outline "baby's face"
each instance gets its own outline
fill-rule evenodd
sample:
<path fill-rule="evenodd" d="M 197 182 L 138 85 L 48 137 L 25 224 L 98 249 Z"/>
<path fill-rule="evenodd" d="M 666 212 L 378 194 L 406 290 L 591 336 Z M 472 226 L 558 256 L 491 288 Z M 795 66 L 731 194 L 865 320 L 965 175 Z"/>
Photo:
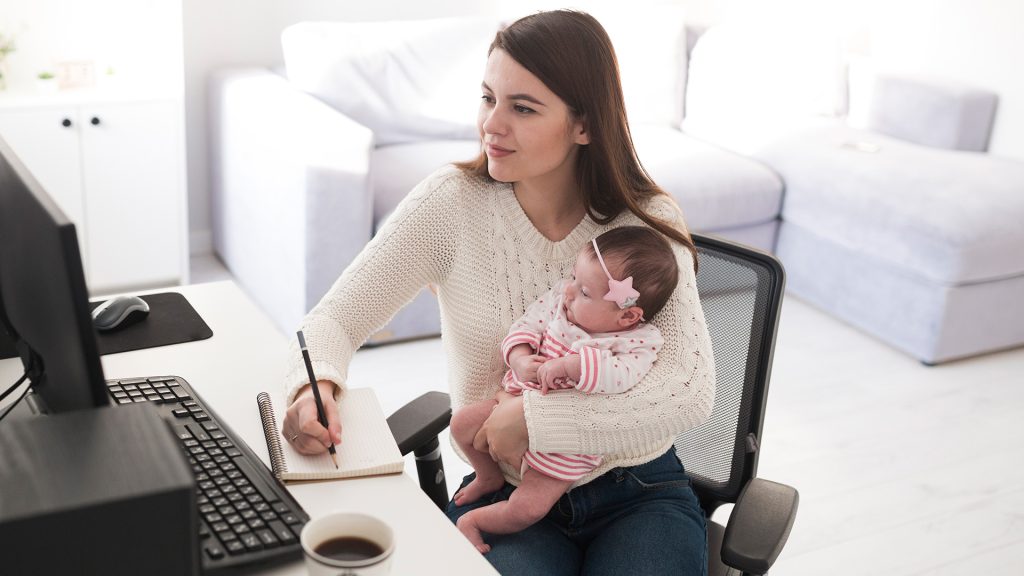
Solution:
<path fill-rule="evenodd" d="M 619 320 L 622 312 L 616 303 L 602 299 L 609 289 L 607 276 L 597 260 L 583 250 L 578 256 L 573 271 L 573 278 L 564 291 L 565 314 L 569 321 L 590 333 L 612 332 L 622 330 Z M 606 261 L 613 273 L 616 266 Z"/>

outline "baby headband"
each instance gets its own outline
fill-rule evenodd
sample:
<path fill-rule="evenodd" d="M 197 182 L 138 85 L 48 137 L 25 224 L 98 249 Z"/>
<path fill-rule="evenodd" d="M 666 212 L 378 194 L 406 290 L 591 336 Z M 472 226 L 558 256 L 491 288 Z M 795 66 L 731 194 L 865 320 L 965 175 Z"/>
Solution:
<path fill-rule="evenodd" d="M 597 244 L 596 239 L 592 239 L 593 247 L 598 260 L 601 266 L 608 278 L 609 290 L 607 294 L 603 297 L 603 300 L 615 302 L 621 310 L 635 305 L 640 293 L 632 287 L 633 277 L 631 276 L 621 281 L 614 279 L 610 273 L 603 259 Z"/>

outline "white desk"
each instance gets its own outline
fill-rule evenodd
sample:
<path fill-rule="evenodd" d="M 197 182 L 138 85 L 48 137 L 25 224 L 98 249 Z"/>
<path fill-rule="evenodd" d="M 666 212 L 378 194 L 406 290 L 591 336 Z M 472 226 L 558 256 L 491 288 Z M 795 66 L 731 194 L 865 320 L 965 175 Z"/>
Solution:
<path fill-rule="evenodd" d="M 185 296 L 213 330 L 213 338 L 202 341 L 104 356 L 102 362 L 106 378 L 166 375 L 177 375 L 185 378 L 224 422 L 228 425 L 268 464 L 269 460 L 255 399 L 258 392 L 281 393 L 287 353 L 287 341 L 233 282 L 219 282 L 175 288 Z M 374 514 L 389 523 L 395 529 L 397 545 L 391 573 L 397 575 L 440 573 L 454 575 L 498 574 L 424 494 L 409 475 L 399 475 L 293 485 L 287 487 L 313 519 L 332 510 L 346 509 Z M 20 361 L 13 359 L 0 361 L 0 386 L 14 382 L 21 374 Z M 306 573 L 304 565 L 299 561 L 274 569 L 252 570 L 252 574 L 297 575 Z"/>

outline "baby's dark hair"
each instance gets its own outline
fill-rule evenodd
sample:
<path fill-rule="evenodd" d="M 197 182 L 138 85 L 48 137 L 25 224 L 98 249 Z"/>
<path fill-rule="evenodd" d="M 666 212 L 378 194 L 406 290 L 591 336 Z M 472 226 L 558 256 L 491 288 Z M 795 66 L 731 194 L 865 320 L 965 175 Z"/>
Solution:
<path fill-rule="evenodd" d="M 639 226 L 626 226 L 607 231 L 596 238 L 597 245 L 606 264 L 617 281 L 633 276 L 633 286 L 640 294 L 636 305 L 643 309 L 645 319 L 649 320 L 663 308 L 678 284 L 679 270 L 675 255 L 669 243 L 663 235 L 650 228 Z M 584 246 L 590 257 L 596 259 L 592 242 Z"/>

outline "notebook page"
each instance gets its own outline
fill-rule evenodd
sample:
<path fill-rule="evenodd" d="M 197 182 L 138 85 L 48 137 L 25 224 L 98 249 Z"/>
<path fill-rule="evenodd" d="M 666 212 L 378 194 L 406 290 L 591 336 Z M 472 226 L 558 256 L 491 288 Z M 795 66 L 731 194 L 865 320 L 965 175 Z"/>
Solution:
<path fill-rule="evenodd" d="M 404 462 L 372 388 L 356 388 L 347 390 L 339 403 L 339 412 L 343 427 L 341 444 L 336 445 L 338 470 L 327 452 L 312 456 L 304 455 L 295 450 L 290 443 L 282 441 L 282 453 L 288 470 L 280 476 L 282 480 L 311 480 L 352 477 L 403 472 Z M 286 410 L 283 399 L 274 395 L 274 412 L 278 420 L 278 435 Z"/>

